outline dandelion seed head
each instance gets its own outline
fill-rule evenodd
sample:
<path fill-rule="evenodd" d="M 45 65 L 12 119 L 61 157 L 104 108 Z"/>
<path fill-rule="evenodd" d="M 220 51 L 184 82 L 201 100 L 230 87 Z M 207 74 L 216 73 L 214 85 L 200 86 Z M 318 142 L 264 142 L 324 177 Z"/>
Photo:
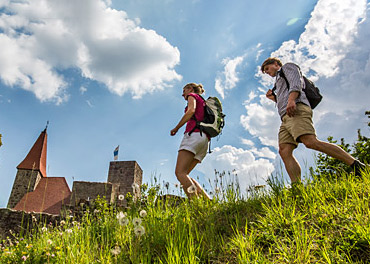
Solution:
<path fill-rule="evenodd" d="M 122 194 L 121 193 L 118 197 L 119 200 L 122 201 L 124 200 L 124 195 Z"/>
<path fill-rule="evenodd" d="M 134 232 L 136 236 L 141 236 L 145 234 L 145 228 L 143 226 L 139 225 L 134 228 Z"/>
<path fill-rule="evenodd" d="M 119 223 L 121 226 L 125 226 L 128 225 L 129 221 L 129 219 L 127 218 L 121 218 L 123 219 L 119 219 Z"/>
<path fill-rule="evenodd" d="M 127 213 L 125 212 L 124 214 L 122 211 L 120 212 L 116 215 L 117 220 L 118 219 L 119 220 L 127 217 Z"/>
<path fill-rule="evenodd" d="M 115 247 L 111 249 L 111 253 L 114 255 L 116 255 L 120 254 L 121 250 L 122 249 L 118 246 L 115 246 Z"/>
<path fill-rule="evenodd" d="M 192 185 L 188 187 L 187 190 L 188 193 L 194 193 L 198 190 L 197 189 L 195 185 Z"/>
<path fill-rule="evenodd" d="M 141 210 L 139 214 L 141 218 L 142 217 L 143 218 L 147 216 L 147 212 L 145 210 Z"/>
<path fill-rule="evenodd" d="M 133 222 L 134 225 L 137 226 L 141 225 L 142 221 L 140 218 L 135 217 L 132 222 Z"/>

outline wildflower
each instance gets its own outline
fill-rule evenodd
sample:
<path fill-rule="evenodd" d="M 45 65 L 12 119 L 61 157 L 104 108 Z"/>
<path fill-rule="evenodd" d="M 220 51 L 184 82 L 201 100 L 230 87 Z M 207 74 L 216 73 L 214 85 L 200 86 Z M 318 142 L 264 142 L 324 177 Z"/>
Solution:
<path fill-rule="evenodd" d="M 33 215 L 32 216 L 32 220 L 33 222 L 37 222 L 37 218 Z"/>
<path fill-rule="evenodd" d="M 140 192 L 140 187 L 137 183 L 133 183 L 132 185 L 133 191 L 134 194 Z"/>
<path fill-rule="evenodd" d="M 67 229 L 66 232 L 68 233 L 72 233 L 72 229 Z"/>
<path fill-rule="evenodd" d="M 134 218 L 133 221 L 132 221 L 135 226 L 137 226 L 141 225 L 142 221 L 140 218 Z"/>
<path fill-rule="evenodd" d="M 121 218 L 123 219 L 119 219 L 119 223 L 121 226 L 125 226 L 128 225 L 129 221 L 129 219 L 127 218 Z"/>
<path fill-rule="evenodd" d="M 115 247 L 111 249 L 111 253 L 116 256 L 116 255 L 120 254 L 121 250 L 121 249 L 119 246 L 115 246 Z"/>
<path fill-rule="evenodd" d="M 119 212 L 116 217 L 117 217 L 118 220 L 122 219 L 127 217 L 127 213 Z"/>
<path fill-rule="evenodd" d="M 220 188 L 216 187 L 215 189 L 215 193 L 220 193 Z"/>
<path fill-rule="evenodd" d="M 43 226 L 45 227 L 42 227 L 41 231 L 42 229 L 42 232 L 46 232 L 47 231 L 47 227 Z"/>
<path fill-rule="evenodd" d="M 30 244 L 26 246 L 27 249 L 32 248 L 32 244 Z"/>
<path fill-rule="evenodd" d="M 25 261 L 27 260 L 27 256 L 22 256 L 22 260 Z"/>
<path fill-rule="evenodd" d="M 134 228 L 134 232 L 136 236 L 140 236 L 144 234 L 145 234 L 145 228 L 143 226 L 139 225 L 138 225 Z"/>
<path fill-rule="evenodd" d="M 147 212 L 145 210 L 141 210 L 139 214 L 141 218 L 142 217 L 143 218 L 147 216 Z"/>
<path fill-rule="evenodd" d="M 121 193 L 118 197 L 119 200 L 122 201 L 124 200 L 124 195 L 122 194 Z"/>
<path fill-rule="evenodd" d="M 196 193 L 197 189 L 195 185 L 193 184 L 187 188 L 187 192 L 191 194 L 192 193 Z"/>
<path fill-rule="evenodd" d="M 60 222 L 60 225 L 64 225 L 65 223 L 64 219 L 63 221 L 62 219 Z"/>
<path fill-rule="evenodd" d="M 94 214 L 100 213 L 100 210 L 96 209 L 94 210 Z"/>
<path fill-rule="evenodd" d="M 51 241 L 53 240 L 48 239 L 47 242 L 50 246 L 53 242 Z"/>

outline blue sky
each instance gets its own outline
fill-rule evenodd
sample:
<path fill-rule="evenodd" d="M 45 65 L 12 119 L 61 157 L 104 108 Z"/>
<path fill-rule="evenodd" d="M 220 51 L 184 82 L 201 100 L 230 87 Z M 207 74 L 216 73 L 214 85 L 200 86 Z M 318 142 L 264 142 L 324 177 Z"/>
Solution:
<path fill-rule="evenodd" d="M 65 177 L 71 189 L 73 180 L 106 182 L 109 163 L 113 158 L 113 150 L 120 144 L 119 160 L 136 160 L 144 171 L 144 182 L 150 182 L 154 174 L 173 186 L 177 183 L 174 173 L 177 151 L 182 135 L 170 136 L 169 131 L 178 123 L 186 104 L 181 95 L 183 86 L 189 82 L 203 83 L 207 96 L 217 96 L 222 99 L 226 115 L 226 126 L 220 138 L 212 141 L 213 153 L 209 155 L 192 175 L 204 183 L 214 178 L 214 170 L 236 171 L 243 188 L 255 184 L 263 184 L 270 173 L 287 174 L 280 171 L 281 163 L 277 153 L 277 133 L 279 121 L 275 106 L 263 96 L 273 82 L 268 76 L 262 76 L 257 68 L 267 56 L 278 56 L 285 62 L 292 61 L 301 65 L 303 72 L 312 78 L 322 90 L 324 100 L 313 113 L 319 139 L 326 139 L 330 134 L 339 140 L 343 136 L 350 144 L 355 139 L 357 129 L 362 128 L 364 135 L 369 135 L 364 112 L 369 109 L 370 57 L 370 45 L 369 0 L 323 0 L 313 1 L 294 0 L 271 1 L 149 0 L 105 1 L 101 0 L 61 1 L 54 0 L 12 1 L 0 0 L 0 132 L 3 136 L 3 145 L 0 149 L 0 207 L 6 206 L 16 172 L 16 166 L 22 161 L 48 121 L 48 176 Z M 314 153 L 301 146 L 295 151 L 304 171 L 314 163 Z"/>

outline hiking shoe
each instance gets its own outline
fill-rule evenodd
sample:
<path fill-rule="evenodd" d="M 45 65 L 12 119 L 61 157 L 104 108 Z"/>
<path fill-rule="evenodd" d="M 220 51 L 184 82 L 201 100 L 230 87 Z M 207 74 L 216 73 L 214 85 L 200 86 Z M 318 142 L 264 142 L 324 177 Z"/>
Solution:
<path fill-rule="evenodd" d="M 366 169 L 366 165 L 363 163 L 357 160 L 355 160 L 351 166 L 349 167 L 351 167 L 353 171 L 356 176 L 361 176 L 361 172 L 365 170 Z"/>

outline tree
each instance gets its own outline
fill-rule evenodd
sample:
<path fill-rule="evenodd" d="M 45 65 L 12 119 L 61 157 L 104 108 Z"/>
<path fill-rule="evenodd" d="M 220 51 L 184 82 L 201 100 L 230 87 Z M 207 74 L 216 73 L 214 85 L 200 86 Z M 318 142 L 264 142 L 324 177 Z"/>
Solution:
<path fill-rule="evenodd" d="M 316 175 L 324 175 L 336 177 L 340 176 L 344 172 L 351 173 L 351 168 L 340 161 L 322 153 L 319 153 L 316 160 L 317 166 L 316 170 L 311 167 L 311 174 Z M 358 129 L 357 134 L 357 139 L 355 143 L 351 146 L 345 142 L 344 138 L 341 138 L 339 146 L 349 153 L 355 158 L 367 164 L 370 164 L 370 138 L 362 135 L 361 131 L 362 130 Z M 327 138 L 329 142 L 335 144 L 338 142 L 331 136 Z M 370 111 L 366 111 L 365 114 L 370 120 Z M 368 122 L 368 126 L 370 127 L 370 122 Z"/>

